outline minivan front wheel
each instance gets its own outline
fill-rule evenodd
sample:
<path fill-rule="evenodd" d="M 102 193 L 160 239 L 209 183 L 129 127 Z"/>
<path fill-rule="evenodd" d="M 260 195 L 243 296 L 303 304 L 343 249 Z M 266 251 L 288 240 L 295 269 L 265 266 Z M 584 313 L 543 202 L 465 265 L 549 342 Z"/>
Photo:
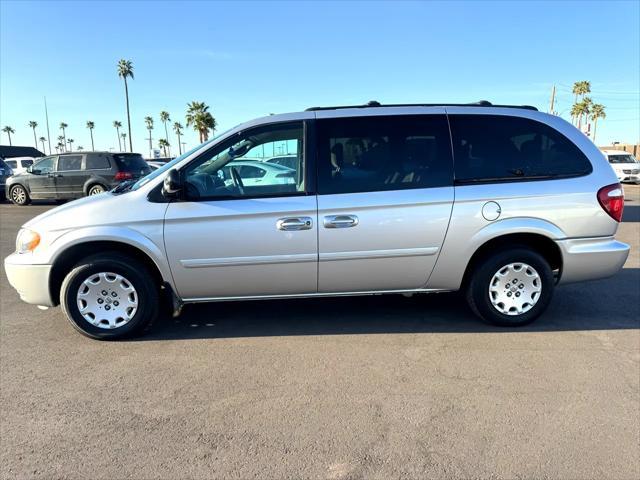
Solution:
<path fill-rule="evenodd" d="M 11 187 L 10 192 L 10 198 L 13 203 L 21 206 L 26 205 L 30 202 L 29 196 L 26 190 L 23 186 L 18 184 Z"/>
<path fill-rule="evenodd" d="M 467 287 L 467 300 L 472 310 L 487 322 L 502 326 L 518 326 L 527 324 L 536 319 L 547 307 L 553 295 L 554 285 L 553 273 L 547 261 L 540 254 L 525 248 L 514 248 L 485 258 L 478 264 Z"/>
<path fill-rule="evenodd" d="M 138 335 L 147 330 L 158 315 L 159 294 L 158 289 L 146 267 L 134 259 L 114 252 L 114 253 L 93 255 L 84 259 L 75 266 L 63 281 L 60 294 L 62 308 L 72 325 L 83 334 L 94 339 L 116 339 Z"/>

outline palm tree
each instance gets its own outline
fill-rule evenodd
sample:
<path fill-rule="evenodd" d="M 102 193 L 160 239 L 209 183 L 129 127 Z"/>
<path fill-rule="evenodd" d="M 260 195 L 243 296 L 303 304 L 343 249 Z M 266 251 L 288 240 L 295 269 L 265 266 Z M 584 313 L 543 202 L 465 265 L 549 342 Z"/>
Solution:
<path fill-rule="evenodd" d="M 37 149 L 38 148 L 36 134 L 35 129 L 38 125 L 39 124 L 35 121 L 29 121 L 28 124 L 29 127 L 32 128 L 33 131 L 35 148 Z"/>
<path fill-rule="evenodd" d="M 154 126 L 154 121 L 152 117 L 148 116 L 144 118 L 144 119 L 146 126 L 146 127 L 149 132 L 149 139 L 148 137 L 149 143 L 150 157 L 151 159 L 152 149 L 153 149 L 152 144 L 152 138 L 151 131 L 153 130 Z"/>
<path fill-rule="evenodd" d="M 598 119 L 605 119 L 606 117 L 605 106 L 601 104 L 594 104 L 591 108 L 591 119 L 594 123 L 593 140 L 595 144 L 597 124 Z"/>
<path fill-rule="evenodd" d="M 574 105 L 578 108 L 576 110 L 577 116 L 578 126 L 577 124 L 578 129 L 582 130 L 583 118 L 588 118 L 588 117 L 592 103 L 592 100 L 588 97 L 584 97 L 581 101 Z"/>
<path fill-rule="evenodd" d="M 39 140 L 42 144 L 43 149 L 43 153 L 45 153 L 46 155 L 45 144 L 45 143 L 47 139 L 45 137 L 41 136 L 39 139 Z"/>
<path fill-rule="evenodd" d="M 173 125 L 174 132 L 177 134 L 178 140 L 179 151 L 179 155 L 182 155 L 181 143 L 181 138 L 183 126 L 178 122 L 175 122 Z"/>
<path fill-rule="evenodd" d="M 167 144 L 168 146 L 169 144 L 168 138 L 167 121 L 168 123 L 171 119 L 170 118 L 170 114 L 166 111 L 162 111 L 160 114 L 160 119 L 163 124 L 164 124 L 165 132 L 165 137 Z"/>
<path fill-rule="evenodd" d="M 70 152 L 73 151 L 72 146 L 73 142 L 74 144 L 74 139 L 70 138 L 67 141 L 67 142 L 69 145 L 69 150 Z"/>
<path fill-rule="evenodd" d="M 119 147 L 119 151 L 122 151 L 121 139 L 119 131 L 119 127 L 120 129 L 122 127 L 122 123 L 119 121 L 113 121 L 113 125 L 117 132 L 117 136 Z"/>
<path fill-rule="evenodd" d="M 78 146 L 77 149 L 77 151 L 83 151 L 84 149 L 84 147 L 82 146 Z"/>
<path fill-rule="evenodd" d="M 578 97 L 580 96 L 582 100 L 585 98 L 585 95 L 591 92 L 591 86 L 589 81 L 578 81 L 573 84 L 572 91 L 574 95 L 574 104 L 578 104 Z M 574 119 L 578 119 L 575 116 Z"/>
<path fill-rule="evenodd" d="M 130 116 L 129 101 L 128 88 L 127 77 L 129 77 L 133 80 L 134 78 L 132 62 L 129 60 L 120 59 L 118 63 L 117 68 L 119 77 L 123 78 L 125 87 L 126 105 L 127 115 L 129 143 L 129 151 L 133 152 L 132 146 L 131 125 Z"/>
<path fill-rule="evenodd" d="M 62 131 L 63 133 L 62 135 L 64 138 L 63 146 L 66 142 L 66 130 L 65 130 L 68 126 L 65 122 L 61 122 L 59 127 Z"/>
<path fill-rule="evenodd" d="M 187 126 L 193 126 L 194 130 L 199 133 L 200 142 L 207 141 L 209 136 L 209 129 L 213 133 L 218 124 L 215 119 L 208 110 L 210 108 L 203 102 L 192 101 L 188 106 L 186 118 Z"/>
<path fill-rule="evenodd" d="M 57 137 L 58 143 L 59 148 L 60 146 L 61 151 L 64 151 L 65 149 L 65 140 L 64 136 L 60 135 Z"/>
<path fill-rule="evenodd" d="M 159 141 L 159 148 L 163 149 L 164 153 L 164 156 L 167 157 L 167 147 L 171 146 L 170 145 L 168 141 L 169 140 L 163 139 L 161 138 Z"/>
<path fill-rule="evenodd" d="M 92 121 L 87 121 L 86 123 L 86 127 L 90 130 L 91 142 L 92 147 L 92 151 L 95 151 L 94 145 L 93 132 L 92 134 L 94 127 L 95 129 L 95 123 Z"/>
<path fill-rule="evenodd" d="M 11 127 L 7 125 L 8 126 L 3 127 L 2 131 L 8 134 L 9 145 L 12 146 L 11 135 L 15 133 L 15 130 Z"/>
<path fill-rule="evenodd" d="M 126 153 L 126 139 L 127 135 L 124 131 L 123 133 L 119 135 L 121 136 L 123 143 L 124 150 Z"/>

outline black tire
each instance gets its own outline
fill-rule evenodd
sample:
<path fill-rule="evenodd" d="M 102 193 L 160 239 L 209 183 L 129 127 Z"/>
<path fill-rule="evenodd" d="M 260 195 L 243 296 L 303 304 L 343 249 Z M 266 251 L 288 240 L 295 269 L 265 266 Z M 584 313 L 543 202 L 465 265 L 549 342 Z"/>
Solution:
<path fill-rule="evenodd" d="M 488 323 L 500 326 L 510 327 L 526 325 L 534 320 L 546 310 L 552 298 L 555 285 L 553 273 L 549 264 L 541 255 L 525 247 L 514 248 L 486 257 L 476 265 L 467 286 L 466 295 L 467 301 L 472 311 L 482 319 Z M 538 273 L 541 283 L 541 290 L 533 307 L 523 313 L 514 315 L 508 315 L 498 310 L 492 303 L 489 291 L 491 282 L 495 274 L 504 267 L 510 264 L 520 262 L 530 265 Z"/>
<path fill-rule="evenodd" d="M 62 309 L 73 327 L 84 335 L 94 339 L 105 340 L 113 340 L 136 336 L 146 332 L 158 317 L 159 297 L 159 286 L 155 283 L 152 275 L 143 264 L 128 256 L 115 252 L 91 255 L 80 261 L 67 275 L 62 283 L 60 295 Z M 138 306 L 136 312 L 126 324 L 110 329 L 102 328 L 91 323 L 83 317 L 78 306 L 77 297 L 78 292 L 84 281 L 92 275 L 102 272 L 111 272 L 123 276 L 136 290 L 138 301 Z"/>
<path fill-rule="evenodd" d="M 107 191 L 107 189 L 104 185 L 100 184 L 91 184 L 87 189 L 87 196 L 103 193 Z"/>
<path fill-rule="evenodd" d="M 13 203 L 17 205 L 24 206 L 29 204 L 31 200 L 27 191 L 25 187 L 19 184 L 16 184 L 11 187 L 9 191 L 9 195 L 10 199 Z"/>

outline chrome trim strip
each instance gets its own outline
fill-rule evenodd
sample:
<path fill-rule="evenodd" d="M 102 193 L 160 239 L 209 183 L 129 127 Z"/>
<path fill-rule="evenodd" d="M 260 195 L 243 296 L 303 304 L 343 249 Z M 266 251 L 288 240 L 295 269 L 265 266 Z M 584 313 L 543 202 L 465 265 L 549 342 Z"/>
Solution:
<path fill-rule="evenodd" d="M 180 264 L 185 268 L 204 268 L 215 267 L 238 266 L 258 265 L 281 264 L 312 262 L 317 262 L 317 254 L 294 254 L 292 255 L 278 255 L 262 256 L 240 257 L 231 257 L 196 259 L 190 259 L 180 260 Z"/>
<path fill-rule="evenodd" d="M 241 297 L 243 296 L 227 297 L 212 297 L 190 298 L 181 299 L 185 303 L 194 303 L 217 302 L 243 300 L 241 301 L 258 300 L 287 299 L 305 298 L 326 297 L 349 296 L 364 296 L 371 295 L 394 294 L 419 293 L 434 293 L 452 291 L 445 289 L 422 289 L 396 290 L 362 291 L 347 292 L 319 293 L 289 294 L 283 295 L 264 295 Z"/>
<path fill-rule="evenodd" d="M 401 249 L 368 250 L 364 251 L 333 252 L 329 253 L 319 253 L 319 261 L 324 262 L 331 261 L 356 260 L 386 258 L 392 258 L 418 256 L 428 256 L 436 254 L 440 248 L 437 247 L 425 247 L 421 248 Z"/>

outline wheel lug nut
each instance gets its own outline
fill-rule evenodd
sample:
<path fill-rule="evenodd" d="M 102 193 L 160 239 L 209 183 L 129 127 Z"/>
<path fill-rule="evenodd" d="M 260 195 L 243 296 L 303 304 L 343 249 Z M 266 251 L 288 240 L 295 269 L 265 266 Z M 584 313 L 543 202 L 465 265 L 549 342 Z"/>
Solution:
<path fill-rule="evenodd" d="M 114 297 L 118 296 L 117 295 L 117 293 L 115 292 L 111 292 L 111 296 Z"/>
<path fill-rule="evenodd" d="M 520 292 L 516 292 L 515 296 L 516 294 L 516 297 L 518 297 L 520 296 Z"/>
<path fill-rule="evenodd" d="M 521 289 L 525 288 L 524 287 L 524 284 L 520 284 L 519 287 Z"/>
<path fill-rule="evenodd" d="M 113 305 L 117 307 L 118 305 L 119 307 L 119 303 L 118 301 L 114 301 L 113 304 Z"/>
<path fill-rule="evenodd" d="M 98 297 L 97 302 L 98 304 L 102 304 L 103 303 L 103 299 L 99 298 Z"/>
<path fill-rule="evenodd" d="M 105 305 L 105 310 L 110 310 L 111 307 L 109 305 Z"/>
<path fill-rule="evenodd" d="M 511 297 L 512 294 L 510 293 L 512 292 L 508 292 L 507 295 L 509 297 Z"/>
<path fill-rule="evenodd" d="M 106 290 L 102 290 L 101 294 L 104 296 L 108 295 L 107 294 L 107 291 Z"/>

